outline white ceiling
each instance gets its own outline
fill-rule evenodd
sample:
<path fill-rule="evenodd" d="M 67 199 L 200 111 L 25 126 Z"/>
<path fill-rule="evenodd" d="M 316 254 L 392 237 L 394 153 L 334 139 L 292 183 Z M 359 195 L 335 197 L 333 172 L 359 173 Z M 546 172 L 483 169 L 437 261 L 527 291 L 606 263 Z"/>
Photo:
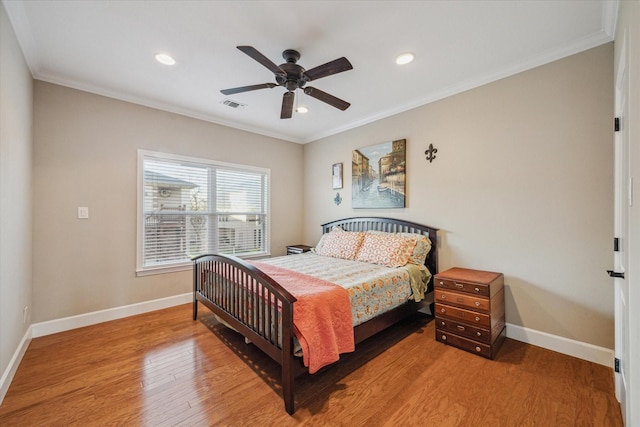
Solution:
<path fill-rule="evenodd" d="M 573 0 L 429 1 L 36 1 L 2 0 L 16 33 L 34 78 L 296 142 L 304 143 L 395 114 L 613 40 L 618 1 Z M 282 50 L 297 49 L 302 55 L 298 63 L 307 70 L 345 55 L 355 69 L 314 81 L 311 85 L 351 103 L 351 107 L 343 112 L 297 91 L 297 104 L 307 106 L 311 112 L 285 120 L 279 119 L 283 87 L 223 96 L 220 89 L 275 81 L 272 72 L 235 48 L 239 45 L 251 45 L 276 64 L 283 63 Z M 394 57 L 405 50 L 416 53 L 415 62 L 401 67 L 394 64 Z M 170 53 L 178 62 L 173 68 L 161 65 L 153 59 L 157 52 Z M 243 109 L 233 109 L 221 103 L 225 98 L 248 105 Z"/>

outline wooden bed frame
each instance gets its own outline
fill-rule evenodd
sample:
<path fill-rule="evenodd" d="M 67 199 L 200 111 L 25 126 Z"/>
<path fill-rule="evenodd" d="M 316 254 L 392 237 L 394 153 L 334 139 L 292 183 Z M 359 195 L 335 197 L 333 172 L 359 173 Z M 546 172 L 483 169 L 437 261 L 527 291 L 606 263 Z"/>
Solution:
<path fill-rule="evenodd" d="M 194 285 L 193 320 L 197 319 L 199 301 L 225 322 L 281 365 L 282 371 L 281 382 L 286 411 L 291 415 L 295 411 L 293 386 L 295 377 L 305 371 L 301 358 L 293 355 L 293 308 L 296 298 L 265 273 L 248 263 L 236 257 L 216 254 L 207 254 L 194 258 Z M 433 276 L 438 272 L 437 249 L 437 229 L 399 219 L 371 217 L 355 217 L 330 222 L 322 225 L 323 234 L 338 226 L 347 231 L 363 231 L 374 230 L 388 232 L 405 232 L 427 235 L 433 244 L 425 263 L 432 275 L 427 294 L 424 300 L 418 303 L 411 301 L 353 328 L 355 343 L 359 343 L 428 305 L 433 315 Z M 279 310 L 273 310 L 277 303 Z M 272 325 L 265 329 L 262 325 Z M 272 326 L 281 324 L 281 328 Z"/>

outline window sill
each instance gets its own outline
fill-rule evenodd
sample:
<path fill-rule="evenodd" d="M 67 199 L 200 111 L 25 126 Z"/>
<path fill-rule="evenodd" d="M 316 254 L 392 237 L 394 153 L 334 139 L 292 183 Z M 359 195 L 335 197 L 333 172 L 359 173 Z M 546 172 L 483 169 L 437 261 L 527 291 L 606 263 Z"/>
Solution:
<path fill-rule="evenodd" d="M 186 262 L 186 263 L 170 265 L 171 266 L 164 266 L 141 268 L 136 269 L 136 276 L 141 277 L 161 274 L 177 272 L 184 271 L 191 271 L 193 268 L 193 262 Z M 254 259 L 256 260 L 270 258 L 272 254 L 268 253 L 264 253 L 262 254 L 258 254 L 239 257 L 238 258 L 246 260 L 250 259 Z"/>
<path fill-rule="evenodd" d="M 136 277 L 141 277 L 160 274 L 170 273 L 184 271 L 193 270 L 193 263 L 190 262 L 182 264 L 168 266 L 154 267 L 149 267 L 142 269 L 136 269 Z"/>

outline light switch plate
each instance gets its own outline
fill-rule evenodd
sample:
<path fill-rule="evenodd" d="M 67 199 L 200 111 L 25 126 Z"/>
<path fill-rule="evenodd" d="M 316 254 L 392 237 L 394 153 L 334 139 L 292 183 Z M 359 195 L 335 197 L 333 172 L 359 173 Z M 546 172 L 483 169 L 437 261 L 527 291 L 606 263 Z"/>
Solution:
<path fill-rule="evenodd" d="M 88 219 L 89 217 L 89 208 L 87 207 L 78 207 L 77 211 L 77 215 L 78 219 Z"/>

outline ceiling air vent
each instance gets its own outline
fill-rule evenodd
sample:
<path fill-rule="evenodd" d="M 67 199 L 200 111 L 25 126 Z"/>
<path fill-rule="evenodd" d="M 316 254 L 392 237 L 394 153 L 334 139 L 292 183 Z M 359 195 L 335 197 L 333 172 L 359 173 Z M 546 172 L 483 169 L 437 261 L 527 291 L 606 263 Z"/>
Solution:
<path fill-rule="evenodd" d="M 237 109 L 244 109 L 247 105 L 228 99 L 224 99 L 221 103 L 232 108 Z"/>

